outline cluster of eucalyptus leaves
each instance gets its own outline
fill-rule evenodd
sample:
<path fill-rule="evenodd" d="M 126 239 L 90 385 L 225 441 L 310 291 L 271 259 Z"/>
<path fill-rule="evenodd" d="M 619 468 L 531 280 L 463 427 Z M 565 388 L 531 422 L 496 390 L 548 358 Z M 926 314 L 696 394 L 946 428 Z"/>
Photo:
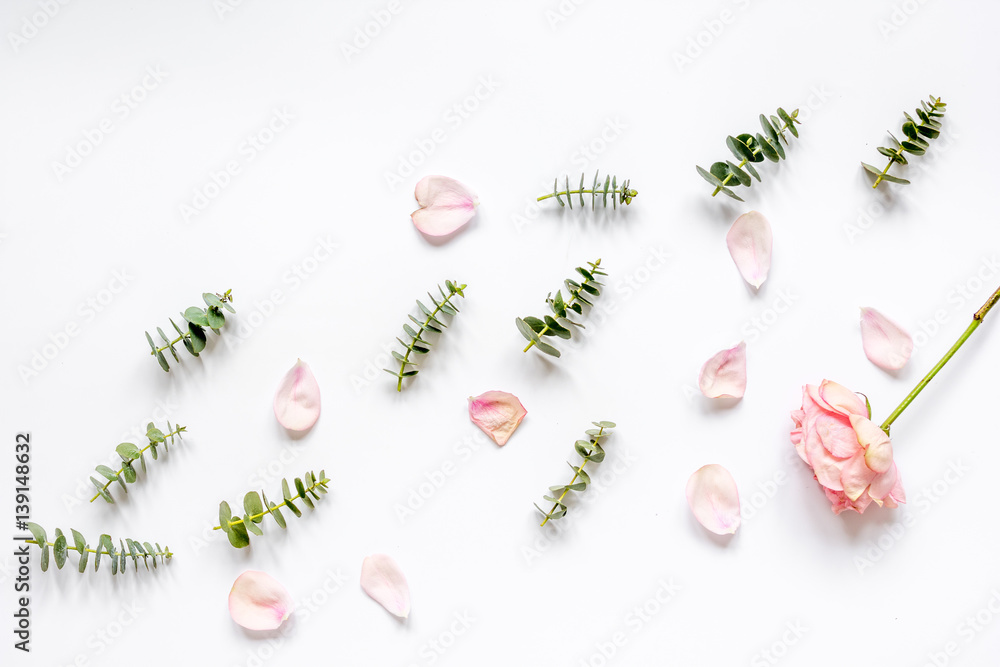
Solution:
<path fill-rule="evenodd" d="M 455 281 L 445 280 L 446 291 L 439 284 L 440 300 L 429 292 L 427 294 L 434 308 L 429 307 L 417 299 L 416 303 L 422 315 L 422 320 L 410 314 L 409 318 L 416 328 L 404 323 L 403 328 L 409 342 L 397 337 L 396 339 L 403 348 L 403 352 L 391 351 L 398 366 L 395 370 L 382 369 L 397 379 L 397 391 L 402 391 L 404 379 L 416 376 L 419 372 L 416 362 L 411 360 L 411 354 L 424 355 L 430 351 L 432 344 L 425 336 L 426 332 L 441 334 L 447 326 L 444 321 L 444 316 L 456 316 L 459 311 L 454 301 L 455 297 L 464 297 L 465 284 L 459 284 Z"/>
<path fill-rule="evenodd" d="M 293 482 L 294 493 L 287 479 L 282 479 L 282 490 L 283 502 L 276 504 L 269 501 L 263 490 L 259 493 L 255 491 L 246 492 L 243 501 L 244 516 L 234 516 L 232 509 L 226 501 L 221 501 L 219 509 L 219 525 L 213 530 L 224 530 L 233 548 L 243 548 L 250 545 L 250 532 L 260 537 L 264 534 L 258 524 L 262 523 L 265 516 L 270 515 L 282 530 L 286 528 L 286 521 L 280 509 L 285 507 L 298 518 L 302 514 L 295 503 L 300 501 L 310 509 L 314 509 L 314 501 L 319 501 L 322 495 L 328 493 L 327 485 L 330 481 L 325 474 L 325 470 L 321 470 L 318 477 L 311 471 L 305 473 L 304 478 L 295 478 Z"/>
<path fill-rule="evenodd" d="M 546 302 L 552 312 L 552 316 L 516 318 L 515 323 L 519 331 L 529 342 L 523 352 L 535 347 L 544 353 L 554 357 L 561 357 L 561 352 L 551 344 L 543 340 L 544 337 L 557 337 L 568 340 L 572 338 L 573 328 L 585 328 L 584 325 L 570 318 L 570 312 L 582 316 L 584 307 L 594 305 L 588 298 L 599 296 L 603 284 L 597 279 L 608 275 L 601 268 L 601 258 L 594 262 L 588 262 L 588 268 L 579 267 L 575 269 L 582 277 L 582 283 L 572 279 L 567 279 L 564 284 L 568 294 L 564 299 L 561 290 L 557 290 L 556 295 L 547 294 Z"/>
<path fill-rule="evenodd" d="M 151 421 L 147 425 L 146 437 L 149 443 L 141 449 L 135 444 L 128 442 L 120 443 L 115 450 L 122 460 L 122 466 L 116 471 L 105 465 L 98 465 L 95 471 L 107 480 L 103 483 L 91 475 L 90 480 L 98 492 L 89 501 L 94 502 L 99 496 L 109 503 L 115 503 L 114 499 L 108 489 L 113 482 L 117 482 L 125 493 L 129 492 L 126 485 L 135 482 L 138 476 L 133 463 L 139 461 L 142 471 L 146 472 L 145 454 L 147 450 L 154 461 L 158 459 L 158 447 L 162 445 L 165 452 L 169 450 L 169 445 L 174 443 L 174 439 L 183 440 L 181 434 L 187 430 L 184 426 L 173 426 L 168 420 L 166 433 L 160 430 Z"/>
<path fill-rule="evenodd" d="M 42 572 L 47 571 L 51 554 L 57 568 L 62 569 L 66 562 L 70 551 L 78 553 L 78 572 L 83 573 L 86 569 L 90 555 L 94 554 L 94 570 L 98 571 L 103 556 L 109 557 L 112 575 L 125 572 L 127 558 L 131 558 L 137 572 L 140 558 L 148 571 L 151 560 L 154 570 L 157 566 L 157 558 L 164 562 L 173 556 L 168 546 L 163 548 L 158 543 L 142 542 L 128 538 L 119 541 L 120 548 L 116 549 L 113 539 L 105 533 L 100 536 L 96 549 L 92 548 L 83 535 L 74 529 L 70 530 L 73 540 L 72 545 L 60 529 L 55 528 L 53 541 L 49 541 L 45 530 L 38 524 L 27 521 L 27 527 L 33 537 L 26 543 L 38 545 L 40 552 L 40 565 Z"/>
<path fill-rule="evenodd" d="M 766 159 L 775 162 L 785 159 L 786 155 L 782 144 L 788 144 L 786 132 L 797 138 L 799 133 L 794 125 L 802 123 L 797 120 L 798 108 L 790 113 L 779 107 L 776 114 L 769 117 L 762 114 L 758 117 L 763 133 L 752 134 L 748 133 L 727 137 L 726 144 L 739 164 L 728 160 L 714 163 L 708 171 L 697 165 L 697 172 L 716 189 L 711 193 L 713 197 L 721 193 L 739 201 L 745 201 L 730 188 L 739 186 L 750 187 L 753 179 L 762 180 L 753 165 Z"/>
<path fill-rule="evenodd" d="M 907 180 L 887 173 L 894 164 L 907 165 L 908 161 L 905 154 L 916 156 L 924 155 L 930 145 L 929 141 L 939 137 L 942 125 L 941 120 L 945 113 L 947 105 L 938 97 L 931 95 L 927 101 L 920 100 L 921 107 L 915 109 L 918 120 L 904 112 L 905 120 L 902 126 L 903 141 L 898 140 L 892 133 L 888 133 L 892 141 L 892 147 L 878 147 L 878 152 L 889 159 L 884 169 L 880 170 L 872 165 L 862 162 L 862 167 L 876 178 L 872 187 L 877 188 L 882 181 L 905 185 L 911 182 Z"/>
<path fill-rule="evenodd" d="M 607 421 L 591 422 L 597 428 L 589 429 L 585 432 L 589 439 L 585 440 L 577 440 L 574 446 L 576 452 L 583 460 L 578 467 L 566 462 L 574 472 L 574 476 L 568 484 L 549 487 L 549 495 L 544 495 L 544 500 L 554 504 L 548 512 L 535 504 L 536 509 L 545 517 L 540 526 L 545 526 L 548 521 L 559 519 L 565 516 L 568 510 L 565 500 L 569 492 L 583 492 L 591 482 L 590 475 L 583 469 L 588 462 L 598 464 L 605 459 L 606 453 L 600 442 L 611 434 L 611 430 L 617 426 L 614 422 Z"/>
<path fill-rule="evenodd" d="M 170 339 L 161 328 L 155 329 L 165 345 L 157 346 L 149 332 L 144 333 L 152 353 L 163 370 L 169 372 L 170 368 L 167 360 L 163 352 L 168 350 L 176 362 L 180 360 L 175 347 L 179 342 L 193 356 L 198 357 L 207 345 L 207 334 L 206 329 L 210 329 L 218 336 L 226 321 L 223 309 L 235 314 L 232 302 L 231 289 L 222 294 L 202 293 L 206 308 L 193 305 L 180 314 L 187 325 L 185 330 L 176 324 L 172 318 L 169 320 L 178 335 L 175 339 Z"/>

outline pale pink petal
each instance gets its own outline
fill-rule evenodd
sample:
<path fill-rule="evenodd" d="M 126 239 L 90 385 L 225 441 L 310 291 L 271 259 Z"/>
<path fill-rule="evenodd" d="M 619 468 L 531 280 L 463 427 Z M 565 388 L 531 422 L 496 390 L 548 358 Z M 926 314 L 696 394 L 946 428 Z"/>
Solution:
<path fill-rule="evenodd" d="M 501 391 L 487 391 L 479 396 L 469 398 L 469 409 L 470 419 L 499 445 L 503 446 L 517 428 L 527 413 L 517 397 L 510 393 Z"/>
<path fill-rule="evenodd" d="M 865 462 L 864 454 L 860 452 L 844 463 L 841 473 L 841 480 L 844 492 L 852 501 L 856 501 L 867 489 L 877 474 L 869 468 Z"/>
<path fill-rule="evenodd" d="M 236 579 L 229 595 L 228 603 L 231 616 L 236 623 L 250 630 L 272 630 L 278 628 L 292 613 L 293 603 L 288 591 L 276 580 L 266 573 L 257 571 L 246 571 Z"/>
<path fill-rule="evenodd" d="M 419 181 L 415 189 L 415 196 L 420 208 L 411 214 L 412 222 L 422 233 L 432 236 L 443 236 L 453 232 L 467 223 L 475 213 L 475 208 L 479 203 L 477 197 L 466 186 L 449 177 L 433 175 L 425 177 Z"/>
<path fill-rule="evenodd" d="M 394 560 L 390 556 L 382 554 L 375 554 L 364 558 L 361 575 L 361 586 L 368 595 L 397 617 L 406 618 L 410 611 L 410 597 L 408 585 L 405 577 Z"/>
<path fill-rule="evenodd" d="M 868 416 L 868 410 L 865 401 L 856 393 L 838 383 L 824 379 L 818 388 L 818 393 L 821 398 L 832 410 L 847 415 L 857 415 Z"/>
<path fill-rule="evenodd" d="M 703 394 L 709 398 L 730 397 L 739 398 L 744 395 L 746 387 L 746 345 L 742 340 L 736 347 L 721 351 L 706 361 L 700 372 L 699 379 L 699 387 Z"/>
<path fill-rule="evenodd" d="M 274 397 L 273 408 L 278 422 L 287 429 L 294 431 L 303 431 L 312 427 L 320 416 L 320 391 L 317 381 L 308 366 L 299 359 L 284 377 Z"/>
<path fill-rule="evenodd" d="M 755 288 L 759 288 L 766 279 L 770 268 L 773 239 L 770 224 L 764 216 L 756 211 L 751 211 L 738 217 L 727 234 L 726 241 L 731 255 L 744 280 Z"/>
<path fill-rule="evenodd" d="M 862 307 L 861 312 L 861 331 L 864 351 L 869 360 L 879 367 L 885 370 L 899 370 L 908 362 L 914 346 L 911 336 L 898 325 L 873 308 Z"/>
<path fill-rule="evenodd" d="M 727 469 L 717 464 L 708 464 L 698 469 L 689 479 L 686 486 L 686 497 L 696 519 L 706 528 L 714 533 L 722 535 L 735 533 L 741 524 L 739 495 L 735 480 Z"/>
<path fill-rule="evenodd" d="M 893 464 L 893 450 L 889 436 L 879 427 L 866 418 L 852 415 L 851 424 L 856 434 L 858 441 L 865 449 L 865 464 L 876 473 L 885 473 Z"/>
<path fill-rule="evenodd" d="M 895 464 L 891 464 L 887 471 L 884 473 L 877 475 L 870 485 L 869 493 L 877 503 L 891 494 L 898 481 L 898 470 Z"/>

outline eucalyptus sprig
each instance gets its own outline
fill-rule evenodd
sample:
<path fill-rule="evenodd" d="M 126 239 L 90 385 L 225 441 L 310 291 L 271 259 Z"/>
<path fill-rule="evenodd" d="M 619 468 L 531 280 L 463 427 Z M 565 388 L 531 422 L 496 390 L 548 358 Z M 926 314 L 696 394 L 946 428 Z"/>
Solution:
<path fill-rule="evenodd" d="M 404 323 L 403 328 L 409 339 L 408 343 L 397 337 L 397 341 L 404 347 L 404 353 L 393 351 L 392 355 L 399 364 L 398 370 L 382 369 L 397 378 L 397 391 L 401 391 L 404 379 L 418 374 L 419 370 L 415 368 L 416 362 L 410 361 L 410 354 L 427 354 L 432 344 L 423 337 L 427 330 L 439 334 L 447 327 L 441 319 L 443 315 L 455 316 L 459 311 L 453 300 L 456 295 L 464 298 L 464 289 L 468 286 L 448 280 L 444 282 L 448 292 L 438 286 L 441 297 L 440 302 L 428 291 L 428 296 L 434 305 L 433 310 L 417 299 L 416 303 L 424 317 L 422 321 L 412 315 L 407 316 L 417 326 L 417 330 Z"/>
<path fill-rule="evenodd" d="M 294 478 L 295 493 L 292 493 L 287 479 L 282 480 L 283 503 L 277 504 L 269 501 L 263 490 L 259 494 L 255 491 L 250 491 L 244 496 L 243 505 L 245 512 L 242 518 L 233 516 L 232 509 L 226 501 L 221 501 L 219 509 L 219 525 L 212 529 L 225 531 L 231 544 L 238 549 L 250 545 L 249 532 L 259 536 L 264 534 L 257 524 L 261 523 L 265 515 L 270 514 L 281 528 L 286 528 L 286 521 L 279 508 L 286 507 L 297 517 L 302 516 L 293 499 L 300 500 L 310 509 L 314 508 L 314 500 L 319 501 L 321 494 L 328 494 L 327 485 L 330 481 L 325 475 L 325 471 L 321 470 L 318 477 L 311 471 L 304 474 L 305 481 L 301 478 Z"/>
<path fill-rule="evenodd" d="M 715 188 L 712 194 L 713 198 L 721 192 L 738 201 L 745 201 L 728 187 L 741 186 L 750 187 L 754 177 L 760 183 L 761 178 L 751 163 L 761 162 L 766 158 L 775 163 L 786 157 L 782 143 L 789 143 L 785 133 L 787 131 L 797 138 L 799 134 L 794 124 L 802 124 L 797 118 L 798 108 L 789 114 L 783 108 L 777 108 L 777 116 L 766 117 L 762 113 L 759 118 L 763 133 L 752 135 L 748 133 L 727 137 L 726 144 L 737 160 L 741 160 L 738 165 L 730 161 L 714 163 L 708 171 L 699 166 L 695 167 L 699 174 Z"/>
<path fill-rule="evenodd" d="M 626 205 L 630 204 L 632 199 L 638 195 L 637 191 L 629 188 L 629 180 L 624 180 L 619 189 L 616 176 L 606 176 L 602 189 L 599 180 L 599 169 L 595 174 L 592 185 L 590 189 L 584 189 L 585 174 L 581 174 L 579 189 L 571 190 L 568 175 L 565 179 L 565 188 L 561 192 L 558 187 L 558 178 L 554 179 L 553 189 L 551 193 L 538 197 L 536 201 L 542 201 L 554 197 L 563 208 L 568 203 L 570 210 L 573 206 L 572 195 L 579 195 L 579 206 L 585 207 L 584 194 L 591 194 L 592 204 L 592 210 L 596 210 L 596 202 L 601 195 L 602 204 L 606 209 L 609 193 L 615 210 L 619 203 Z M 565 196 L 567 200 L 565 204 L 560 196 Z"/>
<path fill-rule="evenodd" d="M 914 109 L 920 122 L 913 119 L 908 113 L 904 112 L 906 120 L 902 126 L 902 132 L 907 138 L 900 143 L 892 133 L 888 133 L 893 143 L 892 147 L 879 147 L 877 151 L 890 160 L 882 171 L 866 163 L 861 163 L 864 169 L 876 177 L 872 187 L 876 189 L 882 181 L 900 184 L 911 184 L 908 180 L 890 175 L 888 171 L 896 162 L 905 166 L 908 162 L 903 153 L 919 156 L 924 154 L 929 146 L 928 139 L 935 139 L 940 135 L 941 123 L 939 119 L 943 118 L 947 105 L 938 97 L 931 95 L 928 101 L 920 100 L 921 108 Z"/>
<path fill-rule="evenodd" d="M 111 503 L 115 502 L 108 489 L 112 482 L 119 482 L 123 491 L 128 492 L 126 485 L 136 482 L 137 474 L 132 462 L 138 459 L 141 465 L 142 471 L 146 472 L 145 452 L 149 451 L 153 460 L 157 460 L 158 456 L 157 446 L 163 445 L 165 451 L 168 451 L 169 445 L 174 443 L 174 439 L 183 440 L 181 433 L 186 431 L 186 427 L 178 425 L 174 428 L 168 420 L 166 433 L 155 427 L 153 422 L 148 423 L 146 436 L 150 444 L 140 449 L 133 443 L 126 442 L 118 445 L 116 451 L 123 461 L 120 469 L 116 471 L 105 465 L 98 465 L 95 470 L 108 481 L 103 484 L 91 475 L 90 480 L 98 492 L 89 501 L 94 502 L 98 497 L 102 497 L 106 502 Z"/>
<path fill-rule="evenodd" d="M 162 329 L 158 327 L 157 332 L 165 344 L 158 347 L 148 332 L 145 333 L 151 352 L 165 372 L 169 372 L 170 368 L 163 352 L 168 349 L 175 361 L 180 361 L 174 345 L 181 343 L 192 356 L 198 357 L 207 345 L 206 327 L 218 335 L 226 320 L 222 311 L 223 307 L 231 313 L 236 313 L 230 302 L 233 302 L 230 289 L 223 294 L 204 293 L 202 296 L 208 308 L 193 306 L 186 309 L 180 316 L 187 322 L 187 331 L 182 330 L 171 318 L 169 321 L 179 335 L 173 340 L 169 339 Z"/>
<path fill-rule="evenodd" d="M 98 570 L 103 556 L 110 556 L 112 575 L 125 571 L 127 557 L 132 559 L 137 572 L 140 557 L 148 571 L 151 558 L 153 569 L 157 568 L 157 557 L 164 563 L 173 556 L 168 547 L 162 547 L 157 543 L 141 542 L 128 538 L 119 541 L 120 549 L 116 549 L 110 536 L 106 534 L 101 535 L 96 549 L 92 548 L 78 531 L 71 529 L 73 541 L 72 545 L 60 529 L 56 528 L 53 542 L 49 542 L 45 530 L 36 523 L 28 522 L 26 524 L 34 539 L 25 540 L 28 544 L 38 544 L 41 554 L 40 565 L 43 572 L 48 570 L 50 549 L 58 570 L 64 566 L 69 551 L 78 551 L 78 572 L 83 573 L 86 568 L 90 554 L 94 554 L 94 571 Z"/>
<path fill-rule="evenodd" d="M 565 281 L 568 297 L 566 300 L 558 289 L 554 298 L 550 292 L 545 300 L 556 317 L 545 315 L 543 320 L 535 317 L 516 318 L 515 322 L 518 329 L 528 342 L 524 352 L 535 346 L 544 353 L 558 358 L 562 355 L 558 349 L 541 339 L 545 336 L 555 336 L 565 339 L 572 339 L 572 327 L 586 328 L 581 324 L 569 318 L 569 311 L 582 314 L 584 305 L 594 306 L 588 297 L 600 295 L 600 287 L 604 285 L 596 279 L 607 275 L 601 268 L 601 258 L 594 262 L 588 262 L 589 270 L 578 266 L 576 270 L 584 280 L 578 283 L 570 278 Z"/>
<path fill-rule="evenodd" d="M 569 484 L 549 487 L 550 495 L 544 496 L 544 500 L 554 503 L 552 509 L 546 513 L 536 502 L 535 506 L 545 518 L 540 525 L 545 526 L 548 521 L 561 518 L 566 515 L 568 509 L 563 500 L 570 491 L 579 492 L 584 491 L 591 481 L 588 473 L 583 470 L 588 462 L 599 463 L 603 461 L 606 454 L 600 442 L 610 434 L 610 430 L 616 427 L 615 423 L 607 421 L 591 422 L 598 428 L 585 431 L 590 440 L 577 440 L 574 448 L 584 461 L 578 467 L 566 462 L 575 473 Z"/>

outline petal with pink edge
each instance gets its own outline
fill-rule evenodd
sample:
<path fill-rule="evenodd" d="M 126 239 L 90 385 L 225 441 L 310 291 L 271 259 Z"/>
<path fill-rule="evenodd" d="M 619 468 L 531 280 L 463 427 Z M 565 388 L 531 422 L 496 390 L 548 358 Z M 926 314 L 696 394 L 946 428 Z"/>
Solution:
<path fill-rule="evenodd" d="M 274 413 L 279 423 L 288 430 L 297 431 L 305 431 L 312 427 L 320 416 L 320 392 L 318 384 L 308 365 L 300 360 L 286 373 L 275 395 L 273 402 Z"/>
<path fill-rule="evenodd" d="M 686 486 L 686 496 L 690 507 L 697 520 L 707 529 L 714 533 L 722 535 L 735 533 L 741 524 L 739 495 L 736 482 L 727 469 L 717 464 L 708 464 L 698 469 L 689 479 Z"/>
<path fill-rule="evenodd" d="M 726 240 L 729 251 L 744 280 L 755 288 L 759 288 L 766 279 L 770 268 L 773 239 L 771 227 L 766 218 L 757 211 L 751 211 L 738 217 L 727 234 Z"/>
<path fill-rule="evenodd" d="M 245 628 L 258 631 L 277 629 L 289 616 L 293 609 L 293 602 L 287 590 L 276 580 L 266 573 L 257 571 L 246 571 L 237 578 L 230 592 L 228 601 L 229 611 L 233 620 Z"/>
<path fill-rule="evenodd" d="M 912 337 L 897 324 L 878 311 L 872 308 L 862 307 L 860 325 L 864 352 L 870 361 L 884 370 L 898 370 L 904 367 L 911 356 L 914 346 Z"/>
<path fill-rule="evenodd" d="M 698 383 L 700 389 L 704 395 L 710 398 L 730 397 L 737 398 L 743 397 L 745 392 L 747 379 L 746 374 L 746 344 L 742 340 L 737 346 L 717 353 L 706 362 L 701 369 Z"/>
<path fill-rule="evenodd" d="M 410 595 L 407 580 L 397 564 L 390 556 L 383 554 L 375 554 L 364 558 L 361 574 L 361 586 L 366 593 L 391 613 L 400 618 L 406 618 L 410 611 Z"/>
<path fill-rule="evenodd" d="M 445 176 L 434 175 L 425 177 L 418 182 L 415 189 L 415 197 L 420 207 L 411 214 L 412 221 L 419 231 L 430 236 L 445 236 L 455 231 L 467 223 L 472 218 L 479 203 L 478 198 L 465 186 L 454 179 Z"/>
<path fill-rule="evenodd" d="M 498 445 L 503 446 L 520 424 L 527 412 L 517 397 L 510 393 L 496 390 L 486 392 L 476 397 L 469 397 L 469 409 L 470 419 Z"/>

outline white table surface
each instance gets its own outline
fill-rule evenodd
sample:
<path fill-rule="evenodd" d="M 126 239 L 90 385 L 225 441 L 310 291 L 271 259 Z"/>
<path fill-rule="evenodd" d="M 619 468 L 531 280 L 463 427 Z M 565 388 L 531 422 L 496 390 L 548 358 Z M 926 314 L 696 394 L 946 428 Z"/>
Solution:
<path fill-rule="evenodd" d="M 994 213 L 999 7 L 987 2 L 598 2 L 245 2 L 98 3 L 8 0 L 1 10 L 0 280 L 3 308 L 3 507 L 13 512 L 14 435 L 32 433 L 32 517 L 49 530 L 76 528 L 94 541 L 103 532 L 169 544 L 177 556 L 155 573 L 39 572 L 33 557 L 31 655 L 16 652 L 7 626 L 4 665 L 168 665 L 186 658 L 211 665 L 988 665 L 1000 651 L 995 414 L 1000 322 L 988 321 L 892 429 L 909 501 L 904 507 L 836 517 L 787 439 L 802 385 L 831 378 L 870 396 L 876 420 L 886 415 L 951 344 L 1000 279 L 1000 231 Z M 611 276 L 585 336 L 554 363 L 522 349 L 513 318 L 542 312 L 544 296 L 577 266 L 601 256 Z M 333 490 L 314 511 L 236 551 L 212 528 L 218 503 L 324 467 Z M 744 205 L 714 198 L 693 167 L 729 157 L 724 137 L 757 128 L 757 116 L 799 107 L 802 133 L 780 165 L 764 163 Z M 464 309 L 402 395 L 380 368 L 415 299 L 447 278 L 469 283 Z M 169 375 L 156 368 L 142 336 L 208 292 L 233 288 L 238 313 L 201 359 L 184 358 Z M 190 433 L 115 505 L 86 504 L 87 477 L 149 420 L 186 424 Z M 949 102 L 944 134 L 908 172 L 914 185 L 871 190 L 858 162 L 884 163 L 875 150 L 929 92 Z M 482 203 L 474 222 L 446 243 L 430 243 L 409 222 L 416 180 L 429 173 L 449 174 L 474 188 Z M 598 480 L 560 525 L 540 530 L 532 503 L 566 478 L 574 444 L 593 419 L 617 421 Z M 710 461 L 733 472 L 746 505 L 744 526 L 732 539 L 715 538 L 694 521 L 683 495 L 688 475 Z M 247 568 L 271 572 L 300 604 L 280 632 L 255 636 L 230 621 L 225 600 L 234 579 Z M 630 179 L 640 194 L 625 211 L 593 214 L 533 202 L 555 176 L 597 170 Z M 724 245 L 727 226 L 750 208 L 768 216 L 775 234 L 772 274 L 758 294 L 746 289 Z M 309 363 L 321 385 L 324 413 L 310 434 L 291 439 L 270 411 L 273 391 L 297 357 Z M 861 352 L 858 306 L 876 306 L 917 336 L 910 366 L 893 376 L 874 367 Z M 721 408 L 696 393 L 697 370 L 708 356 L 743 339 L 748 342 L 748 391 L 741 403 Z M 393 555 L 410 579 L 414 613 L 399 623 L 359 590 L 360 562 L 375 551 Z M 529 415 L 503 450 L 487 440 L 467 418 L 466 397 L 494 388 L 518 394 Z M 12 627 L 16 563 L 6 548 L 0 566 L 6 623 Z"/>

